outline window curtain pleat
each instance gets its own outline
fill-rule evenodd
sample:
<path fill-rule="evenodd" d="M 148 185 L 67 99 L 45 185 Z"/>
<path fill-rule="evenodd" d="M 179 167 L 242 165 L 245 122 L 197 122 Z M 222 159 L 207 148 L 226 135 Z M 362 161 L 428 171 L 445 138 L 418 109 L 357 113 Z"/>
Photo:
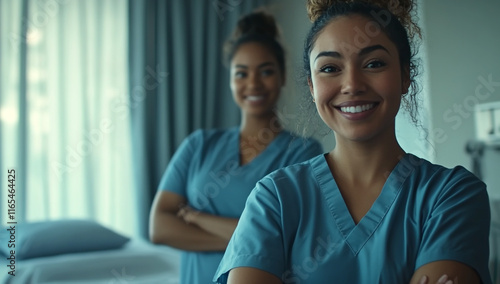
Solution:
<path fill-rule="evenodd" d="M 1 50 L 0 107 L 1 163 L 2 181 L 9 168 L 16 168 L 16 216 L 19 221 L 41 221 L 72 218 L 81 219 L 92 219 L 128 235 L 133 235 L 137 230 L 134 218 L 136 210 L 133 195 L 129 109 L 119 107 L 129 102 L 127 47 L 127 1 L 117 0 L 56 1 L 30 0 L 16 1 L 4 0 L 0 2 L 1 23 L 0 46 Z M 0 209 L 6 213 L 6 188 L 2 187 Z M 1 215 L 4 223 L 7 216 Z"/>
<path fill-rule="evenodd" d="M 22 222 L 25 218 L 26 209 L 18 206 L 16 208 L 14 219 L 9 219 L 7 199 L 10 199 L 7 184 L 9 179 L 8 170 L 15 170 L 15 201 L 19 204 L 24 203 L 26 198 L 25 191 L 27 178 L 26 173 L 27 164 L 26 143 L 28 136 L 26 114 L 26 103 L 27 89 L 26 85 L 27 63 L 27 23 L 19 20 L 27 18 L 29 6 L 28 0 L 16 1 L 1 0 L 0 4 L 3 9 L 0 10 L 0 60 L 1 64 L 0 79 L 0 128 L 0 175 L 5 183 L 0 190 L 1 198 L 0 211 L 5 213 L 0 216 L 3 225 L 10 221 Z"/>

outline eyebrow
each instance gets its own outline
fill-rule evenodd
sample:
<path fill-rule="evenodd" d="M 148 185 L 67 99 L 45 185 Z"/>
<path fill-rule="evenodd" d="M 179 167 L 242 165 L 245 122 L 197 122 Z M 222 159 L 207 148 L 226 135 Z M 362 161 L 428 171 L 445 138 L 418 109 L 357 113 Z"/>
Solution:
<path fill-rule="evenodd" d="M 270 66 L 274 67 L 276 65 L 272 62 L 264 62 L 257 66 L 257 68 L 261 68 Z M 248 66 L 246 65 L 238 64 L 234 66 L 237 68 L 249 69 L 248 68 Z"/>
<path fill-rule="evenodd" d="M 390 53 L 386 48 L 381 45 L 372 45 L 374 46 L 369 46 L 364 48 L 359 51 L 358 55 L 361 56 L 365 55 L 372 52 L 376 50 L 383 50 L 390 54 Z M 314 61 L 315 61 L 320 57 L 328 57 L 341 58 L 343 57 L 339 52 L 335 51 L 324 51 L 319 53 L 316 57 Z"/>

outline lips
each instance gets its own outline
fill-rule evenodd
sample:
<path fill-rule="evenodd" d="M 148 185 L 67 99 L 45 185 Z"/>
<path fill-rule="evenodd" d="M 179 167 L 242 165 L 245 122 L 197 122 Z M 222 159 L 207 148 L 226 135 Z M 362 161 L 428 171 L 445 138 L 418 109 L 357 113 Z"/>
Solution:
<path fill-rule="evenodd" d="M 349 113 L 359 113 L 367 111 L 374 108 L 375 107 L 375 103 L 369 103 L 371 104 L 367 104 L 352 106 L 348 106 L 340 107 L 340 109 L 342 112 Z"/>
<path fill-rule="evenodd" d="M 253 95 L 251 96 L 245 96 L 245 100 L 252 102 L 256 102 L 261 101 L 265 99 L 265 96 L 259 95 Z"/>
<path fill-rule="evenodd" d="M 340 112 L 340 114 L 344 117 L 350 120 L 360 120 L 365 119 L 371 116 L 371 115 L 375 110 L 379 103 L 380 102 L 366 102 L 368 101 L 360 102 L 354 102 L 345 102 L 334 107 Z"/>

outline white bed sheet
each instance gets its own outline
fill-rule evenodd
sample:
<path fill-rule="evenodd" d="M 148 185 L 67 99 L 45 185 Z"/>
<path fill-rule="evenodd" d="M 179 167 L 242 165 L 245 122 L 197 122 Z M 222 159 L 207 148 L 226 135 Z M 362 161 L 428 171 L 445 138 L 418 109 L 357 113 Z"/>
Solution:
<path fill-rule="evenodd" d="M 179 251 L 165 246 L 152 244 L 143 240 L 132 240 L 121 249 L 60 255 L 47 257 L 35 258 L 16 262 L 16 276 L 8 275 L 8 268 L 2 266 L 0 279 L 6 284 L 61 284 L 65 283 L 80 284 L 154 284 L 158 283 L 167 284 L 177 284 L 180 259 Z"/>

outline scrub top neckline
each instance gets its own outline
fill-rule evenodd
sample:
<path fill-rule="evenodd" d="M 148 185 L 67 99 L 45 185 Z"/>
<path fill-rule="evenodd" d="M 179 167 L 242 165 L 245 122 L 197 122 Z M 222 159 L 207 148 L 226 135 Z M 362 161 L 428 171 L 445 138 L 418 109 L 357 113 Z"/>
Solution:
<path fill-rule="evenodd" d="M 369 210 L 356 225 L 341 194 L 337 184 L 331 173 L 324 155 L 318 159 L 315 159 L 312 164 L 320 190 L 324 196 L 335 223 L 342 236 L 354 255 L 357 255 L 379 226 L 386 214 L 393 204 L 402 188 L 403 183 L 413 170 L 415 166 L 408 160 L 412 157 L 417 157 L 407 153 L 402 157 L 385 182 L 379 195 Z"/>
<path fill-rule="evenodd" d="M 240 136 L 240 127 L 233 127 L 233 137 L 230 143 L 236 147 L 235 152 L 237 156 L 238 166 L 240 168 L 250 167 L 254 164 L 259 165 L 261 159 L 265 158 L 266 152 L 273 151 L 279 151 L 278 145 L 281 145 L 278 140 L 284 139 L 286 130 L 281 130 L 279 134 L 273 139 L 269 145 L 253 159 L 249 162 L 243 165 L 241 163 L 240 149 L 239 146 L 241 141 Z"/>

